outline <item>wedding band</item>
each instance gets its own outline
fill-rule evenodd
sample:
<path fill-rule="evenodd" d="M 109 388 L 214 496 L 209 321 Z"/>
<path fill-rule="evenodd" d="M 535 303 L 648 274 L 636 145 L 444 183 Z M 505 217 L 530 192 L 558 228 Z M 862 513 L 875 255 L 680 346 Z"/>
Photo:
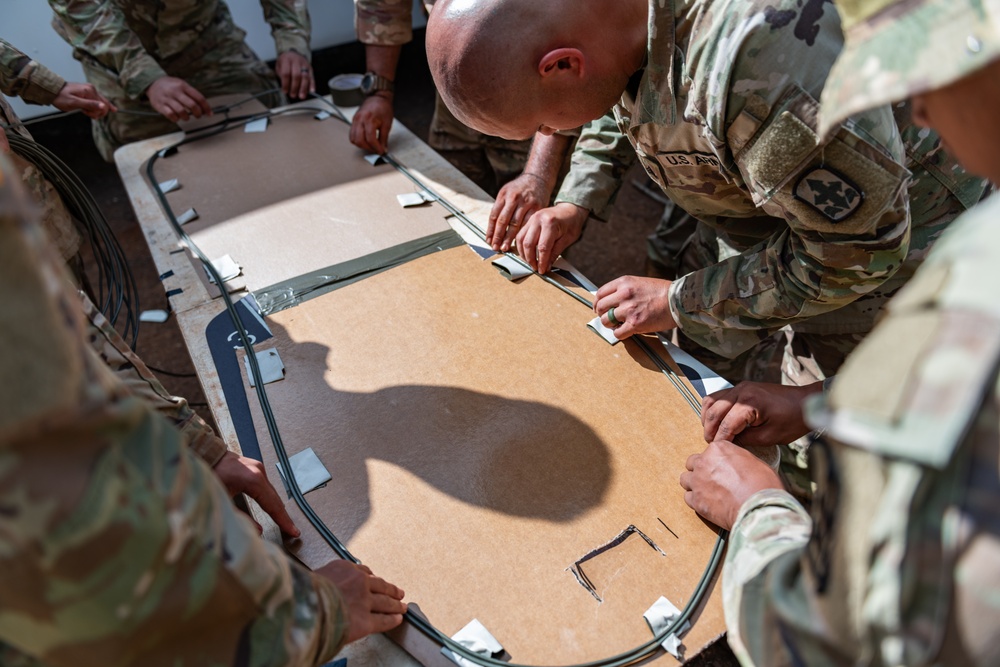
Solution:
<path fill-rule="evenodd" d="M 307 68 L 301 68 L 300 71 L 302 73 L 309 73 L 311 69 Z"/>
<path fill-rule="evenodd" d="M 614 327 L 620 326 L 624 322 L 619 321 L 615 315 L 615 308 L 611 307 L 608 311 L 608 317 L 610 324 Z"/>

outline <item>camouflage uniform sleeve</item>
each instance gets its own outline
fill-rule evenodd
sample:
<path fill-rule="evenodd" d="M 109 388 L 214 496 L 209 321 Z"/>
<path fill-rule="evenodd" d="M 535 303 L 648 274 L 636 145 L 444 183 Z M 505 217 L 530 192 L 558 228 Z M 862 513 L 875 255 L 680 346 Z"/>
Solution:
<path fill-rule="evenodd" d="M 555 199 L 555 203 L 568 202 L 589 210 L 597 218 L 606 219 L 627 170 L 637 160 L 635 150 L 627 138 L 621 133 L 614 111 L 609 111 L 606 115 L 586 125 L 581 129 L 578 141 L 571 157 L 571 167 Z"/>
<path fill-rule="evenodd" d="M 802 506 L 788 492 L 771 489 L 756 493 L 744 503 L 731 530 L 723 575 L 723 601 L 729 644 L 742 665 L 784 664 L 768 652 L 773 650 L 771 633 L 765 629 L 775 627 L 768 624 L 778 622 L 772 603 L 777 588 L 770 583 L 778 577 L 791 577 L 777 580 L 788 586 L 782 590 L 782 602 L 796 609 L 801 602 L 788 600 L 788 592 L 804 590 L 797 586 L 799 560 L 809 540 L 812 527 L 811 519 Z M 802 618 L 807 620 L 810 616 L 807 610 Z"/>
<path fill-rule="evenodd" d="M 143 47 L 139 38 L 129 27 L 119 5 L 112 0 L 49 0 L 54 12 L 53 27 L 72 47 L 117 74 L 126 93 L 131 99 L 138 99 L 152 83 L 167 74 Z"/>
<path fill-rule="evenodd" d="M 345 637 L 346 612 L 336 587 L 292 563 L 277 547 L 262 540 L 247 519 L 237 512 L 211 470 L 185 447 L 180 432 L 124 387 L 90 348 L 78 299 L 55 251 L 47 245 L 4 159 L 0 155 L 0 297 L 6 305 L 0 319 L 0 346 L 18 353 L 0 355 L 1 377 L 19 379 L 0 385 L 0 571 L 0 640 L 48 665 L 160 663 L 169 654 L 171 664 L 233 664 L 238 655 L 251 665 L 320 665 L 334 655 Z"/>
<path fill-rule="evenodd" d="M 79 292 L 84 314 L 88 322 L 88 337 L 94 350 L 104 362 L 133 393 L 170 421 L 184 435 L 186 445 L 210 466 L 214 467 L 228 450 L 226 444 L 190 407 L 186 399 L 170 394 L 155 375 L 129 347 L 108 320 L 84 293 Z"/>
<path fill-rule="evenodd" d="M 412 41 L 412 2 L 408 0 L 355 0 L 355 23 L 358 40 L 365 44 L 384 46 L 401 45 Z"/>
<path fill-rule="evenodd" d="M 801 156 L 792 151 L 784 160 L 780 155 L 795 138 L 783 115 L 763 132 L 774 141 L 773 146 L 754 145 L 763 155 L 748 157 L 744 172 L 763 210 L 785 220 L 788 227 L 767 241 L 725 261 L 687 275 L 670 285 L 670 311 L 683 332 L 701 345 L 731 358 L 754 346 L 767 332 L 843 307 L 883 283 L 902 265 L 910 244 L 909 204 L 906 190 L 907 174 L 901 153 L 892 158 L 845 127 L 829 146 L 817 147 L 805 157 L 806 167 L 782 174 L 781 167 Z M 879 123 L 892 123 L 891 112 L 886 108 L 870 113 L 883 116 Z"/>
<path fill-rule="evenodd" d="M 20 97 L 25 101 L 33 104 L 50 105 L 66 82 L 63 78 L 29 57 L 6 41 L 0 39 L 0 91 L 7 95 Z"/>
<path fill-rule="evenodd" d="M 293 51 L 311 60 L 310 38 L 311 34 L 311 24 L 306 0 L 261 0 L 265 18 L 270 25 L 278 54 Z"/>

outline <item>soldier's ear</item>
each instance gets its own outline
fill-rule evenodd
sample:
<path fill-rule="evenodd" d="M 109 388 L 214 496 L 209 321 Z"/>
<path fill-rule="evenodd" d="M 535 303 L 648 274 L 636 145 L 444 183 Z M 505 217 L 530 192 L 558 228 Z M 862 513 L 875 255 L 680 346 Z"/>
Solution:
<path fill-rule="evenodd" d="M 585 72 L 585 55 L 577 48 L 564 47 L 550 50 L 542 56 L 538 64 L 538 72 L 544 78 L 555 76 L 569 76 L 573 78 L 581 78 Z"/>

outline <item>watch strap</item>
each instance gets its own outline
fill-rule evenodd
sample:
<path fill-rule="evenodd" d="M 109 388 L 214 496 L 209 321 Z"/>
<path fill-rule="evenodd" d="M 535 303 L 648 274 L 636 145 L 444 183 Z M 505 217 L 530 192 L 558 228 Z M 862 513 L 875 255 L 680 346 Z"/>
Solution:
<path fill-rule="evenodd" d="M 362 84 L 362 90 L 367 96 L 381 91 L 394 92 L 394 82 L 387 78 L 377 74 L 374 72 L 370 71 L 365 74 Z"/>

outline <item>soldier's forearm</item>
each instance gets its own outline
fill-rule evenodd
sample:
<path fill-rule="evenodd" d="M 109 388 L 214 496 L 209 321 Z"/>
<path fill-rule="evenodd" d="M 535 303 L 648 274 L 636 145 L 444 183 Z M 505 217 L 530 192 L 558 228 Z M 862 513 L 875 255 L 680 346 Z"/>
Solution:
<path fill-rule="evenodd" d="M 402 48 L 400 45 L 389 45 L 365 44 L 366 66 L 366 70 L 370 71 L 391 81 L 395 80 L 396 72 Z"/>
<path fill-rule="evenodd" d="M 565 159 L 567 150 L 573 142 L 573 137 L 560 134 L 545 135 L 538 132 L 534 138 L 524 170 L 525 174 L 533 174 L 544 182 L 550 193 L 554 190 L 560 171 Z"/>

